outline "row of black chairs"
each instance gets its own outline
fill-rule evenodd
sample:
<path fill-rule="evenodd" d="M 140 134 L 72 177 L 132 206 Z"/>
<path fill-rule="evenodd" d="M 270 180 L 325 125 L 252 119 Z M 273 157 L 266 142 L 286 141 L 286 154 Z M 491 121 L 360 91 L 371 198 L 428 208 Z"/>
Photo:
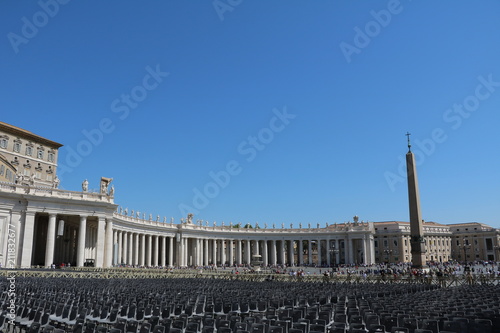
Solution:
<path fill-rule="evenodd" d="M 16 283 L 16 310 L 14 324 L 8 324 L 10 297 L 6 279 L 0 281 L 0 303 L 2 312 L 0 330 L 37 333 L 41 332 L 108 333 L 307 333 L 386 332 L 416 333 L 423 330 L 439 333 L 449 330 L 461 333 L 482 333 L 499 332 L 499 287 L 482 285 L 447 288 L 422 284 L 346 284 L 299 282 L 261 282 L 227 281 L 211 279 L 128 279 L 120 280 L 55 278 L 51 279 L 17 278 Z"/>

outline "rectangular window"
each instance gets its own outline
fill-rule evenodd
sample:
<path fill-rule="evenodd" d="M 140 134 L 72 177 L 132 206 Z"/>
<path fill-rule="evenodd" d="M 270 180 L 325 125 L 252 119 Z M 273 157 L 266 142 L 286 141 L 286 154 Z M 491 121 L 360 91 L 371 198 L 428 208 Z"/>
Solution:
<path fill-rule="evenodd" d="M 52 181 L 53 177 L 52 179 L 52 174 L 47 174 L 46 178 L 48 182 L 49 181 Z"/>
<path fill-rule="evenodd" d="M 15 144 L 14 142 L 14 146 L 13 148 L 14 152 L 15 152 L 19 153 L 21 150 L 21 143 L 17 142 Z"/>
<path fill-rule="evenodd" d="M 26 168 L 24 170 L 24 175 L 26 176 L 30 176 L 30 170 Z"/>
<path fill-rule="evenodd" d="M 0 148 L 7 148 L 8 140 L 4 138 L 0 139 Z"/>
<path fill-rule="evenodd" d="M 30 146 L 26 147 L 26 155 L 28 156 L 32 156 L 32 147 L 28 147 Z"/>
<path fill-rule="evenodd" d="M 50 162 L 54 162 L 54 153 L 48 153 L 48 161 Z"/>
<path fill-rule="evenodd" d="M 5 166 L 4 165 L 0 165 L 0 176 L 3 176 L 4 174 Z"/>
<path fill-rule="evenodd" d="M 9 169 L 7 169 L 6 172 L 6 177 L 8 181 L 9 179 L 9 181 L 13 182 L 13 174 L 11 170 Z"/>
<path fill-rule="evenodd" d="M 37 159 L 43 159 L 44 153 L 42 150 L 39 150 L 38 153 L 37 157 L 39 158 Z"/>
<path fill-rule="evenodd" d="M 36 171 L 35 176 L 37 179 L 41 179 L 41 172 L 37 171 Z"/>

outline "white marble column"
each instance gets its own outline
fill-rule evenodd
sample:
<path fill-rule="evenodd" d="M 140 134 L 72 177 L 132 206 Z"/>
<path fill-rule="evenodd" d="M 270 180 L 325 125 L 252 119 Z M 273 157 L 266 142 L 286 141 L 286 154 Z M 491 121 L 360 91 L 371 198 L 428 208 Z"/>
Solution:
<path fill-rule="evenodd" d="M 236 263 L 237 265 L 241 265 L 242 263 L 242 242 L 239 238 L 237 241 L 236 239 Z"/>
<path fill-rule="evenodd" d="M 134 233 L 130 232 L 128 234 L 129 239 L 128 242 L 128 262 L 127 260 L 128 265 L 133 265 L 133 255 L 134 245 L 133 238 L 133 234 Z"/>
<path fill-rule="evenodd" d="M 77 251 L 77 267 L 82 267 L 84 266 L 85 254 L 86 236 L 87 222 L 87 216 L 80 216 L 80 220 L 78 236 Z"/>
<path fill-rule="evenodd" d="M 228 247 L 229 252 L 228 261 L 230 266 L 233 266 L 234 264 L 234 255 L 233 240 L 231 239 L 230 238 L 227 242 L 229 249 Z"/>
<path fill-rule="evenodd" d="M 188 238 L 183 238 L 183 244 L 184 242 L 183 248 L 184 254 L 183 252 L 183 257 L 184 261 L 183 266 L 188 266 L 189 264 L 189 257 L 188 244 L 189 246 Z"/>
<path fill-rule="evenodd" d="M 118 231 L 117 238 L 118 245 L 117 264 L 120 265 L 122 264 L 123 260 L 122 261 L 123 243 L 123 233 L 122 231 Z"/>
<path fill-rule="evenodd" d="M 169 237 L 169 254 L 168 265 L 170 266 L 174 266 L 174 260 L 173 262 L 174 255 L 173 257 L 174 251 L 174 245 L 173 247 L 174 241 L 174 237 Z"/>
<path fill-rule="evenodd" d="M 277 265 L 277 255 L 276 240 L 272 240 L 271 243 L 271 264 L 273 265 Z"/>
<path fill-rule="evenodd" d="M 282 264 L 288 264 L 286 256 L 287 251 L 286 250 L 286 244 L 285 240 L 281 240 L 281 247 L 280 245 L 281 252 Z"/>
<path fill-rule="evenodd" d="M 128 255 L 128 232 L 123 232 L 123 246 L 122 259 L 122 263 L 126 265 L 128 264 L 127 260 L 128 258 L 127 253 Z"/>
<path fill-rule="evenodd" d="M 350 264 L 354 262 L 353 248 L 353 244 L 352 239 L 348 238 L 346 240 L 347 251 L 349 260 L 348 260 L 347 264 Z"/>
<path fill-rule="evenodd" d="M 368 262 L 368 253 L 367 238 L 367 234 L 363 235 L 362 244 L 363 260 L 363 264 L 367 264 Z"/>
<path fill-rule="evenodd" d="M 318 239 L 317 242 L 317 263 L 319 267 L 321 267 L 322 261 L 322 252 L 321 243 L 321 239 Z"/>
<path fill-rule="evenodd" d="M 313 264 L 312 253 L 312 242 L 309 238 L 308 243 L 308 264 L 311 265 Z"/>
<path fill-rule="evenodd" d="M 248 266 L 251 262 L 251 242 L 250 240 L 246 240 L 245 255 L 246 259 L 246 263 Z"/>
<path fill-rule="evenodd" d="M 166 246 L 166 238 L 165 236 L 161 236 L 161 266 L 164 267 L 166 266 L 166 253 L 167 255 Z"/>
<path fill-rule="evenodd" d="M 10 221 L 11 226 L 9 226 L 9 231 L 15 231 L 15 249 L 14 256 L 10 255 L 5 257 L 5 263 L 4 267 L 9 268 L 17 268 L 21 266 L 22 260 L 22 241 L 21 232 L 22 220 L 24 213 L 20 212 L 13 211 L 11 216 Z M 8 239 L 5 242 L 6 249 L 8 245 Z M 5 252 L 10 254 L 13 252 Z"/>
<path fill-rule="evenodd" d="M 134 235 L 134 259 L 133 263 L 135 266 L 139 265 L 139 251 L 140 253 L 139 246 L 139 235 L 140 234 L 136 233 Z"/>
<path fill-rule="evenodd" d="M 212 248 L 213 246 L 212 253 L 212 260 L 214 265 L 217 265 L 217 239 L 213 239 L 212 242 Z"/>
<path fill-rule="evenodd" d="M 298 244 L 299 248 L 298 249 L 298 264 L 299 266 L 303 266 L 303 239 L 302 241 L 301 239 L 297 241 L 299 242 Z"/>
<path fill-rule="evenodd" d="M 221 252 L 220 250 L 221 256 L 221 265 L 224 266 L 225 266 L 226 262 L 226 249 L 227 251 L 225 244 L 226 241 L 223 238 L 221 241 Z"/>
<path fill-rule="evenodd" d="M 147 236 L 146 234 L 146 266 L 151 267 L 152 262 L 151 258 L 152 246 L 152 235 L 148 234 Z"/>
<path fill-rule="evenodd" d="M 95 267 L 102 268 L 104 264 L 104 257 L 105 235 L 105 218 L 103 217 L 98 217 L 97 230 L 97 236 L 95 248 L 96 249 L 95 266 Z"/>
<path fill-rule="evenodd" d="M 57 214 L 49 214 L 49 218 L 47 234 L 46 246 L 45 261 L 45 267 L 50 267 L 54 262 L 54 254 L 56 226 L 56 220 Z"/>
<path fill-rule="evenodd" d="M 158 235 L 154 235 L 153 237 L 154 239 L 153 262 L 153 266 L 157 267 L 158 265 L 158 260 L 159 246 L 159 242 Z"/>
<path fill-rule="evenodd" d="M 288 255 L 290 262 L 289 260 L 289 265 L 291 266 L 295 266 L 294 255 L 294 240 L 289 240 L 289 246 Z"/>
<path fill-rule="evenodd" d="M 269 263 L 268 256 L 268 247 L 267 240 L 263 240 L 262 243 L 262 256 L 263 266 L 266 267 L 267 267 Z"/>
<path fill-rule="evenodd" d="M 209 241 L 206 237 L 204 240 L 204 253 L 203 251 L 204 259 L 204 266 L 208 266 L 209 264 Z"/>
<path fill-rule="evenodd" d="M 145 238 L 145 234 L 140 234 L 140 258 L 139 265 L 143 267 L 146 265 L 145 256 L 146 258 L 146 248 L 145 243 L 146 239 Z"/>
<path fill-rule="evenodd" d="M 112 267 L 113 253 L 113 223 L 111 218 L 106 220 L 106 240 L 105 245 L 106 243 L 105 250 L 105 267 Z"/>

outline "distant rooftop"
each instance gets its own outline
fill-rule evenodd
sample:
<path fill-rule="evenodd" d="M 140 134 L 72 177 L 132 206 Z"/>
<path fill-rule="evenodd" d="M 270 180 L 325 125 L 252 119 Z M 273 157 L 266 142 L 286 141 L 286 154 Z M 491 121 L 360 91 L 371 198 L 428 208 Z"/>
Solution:
<path fill-rule="evenodd" d="M 54 148 L 59 148 L 63 146 L 62 144 L 56 142 L 35 134 L 27 130 L 20 128 L 16 126 L 5 123 L 0 121 L 0 130 L 3 130 L 7 132 L 12 133 L 15 135 L 18 135 L 38 142 L 43 143 L 48 146 L 50 146 Z"/>

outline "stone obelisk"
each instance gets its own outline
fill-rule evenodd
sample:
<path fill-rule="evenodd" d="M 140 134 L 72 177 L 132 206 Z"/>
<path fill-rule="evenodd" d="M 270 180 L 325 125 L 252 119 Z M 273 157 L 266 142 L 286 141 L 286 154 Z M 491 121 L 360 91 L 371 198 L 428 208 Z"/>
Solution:
<path fill-rule="evenodd" d="M 413 267 L 418 269 L 422 268 L 426 268 L 424 235 L 423 232 L 423 223 L 420 205 L 420 201 L 418 183 L 416 168 L 415 158 L 411 150 L 410 137 L 410 133 L 407 133 L 408 141 L 408 152 L 406 155 L 408 189 L 410 221 L 410 234 L 411 238 L 410 242 L 411 246 L 412 262 Z"/>

